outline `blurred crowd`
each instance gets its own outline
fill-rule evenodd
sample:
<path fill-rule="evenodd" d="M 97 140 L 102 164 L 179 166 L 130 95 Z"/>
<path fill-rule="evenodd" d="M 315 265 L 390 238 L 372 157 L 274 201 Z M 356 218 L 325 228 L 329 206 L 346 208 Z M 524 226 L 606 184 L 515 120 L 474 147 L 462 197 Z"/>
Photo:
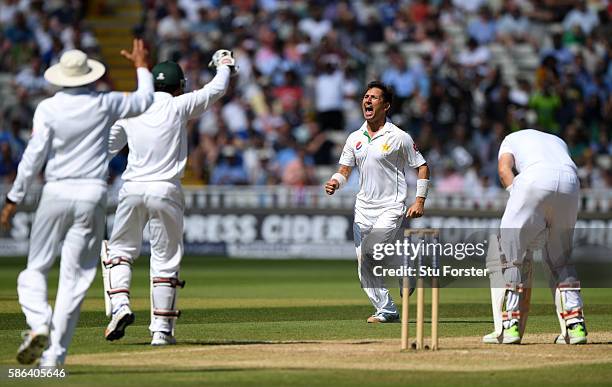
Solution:
<path fill-rule="evenodd" d="M 57 63 L 62 53 L 70 49 L 79 49 L 99 59 L 99 47 L 95 36 L 86 26 L 84 22 L 86 1 L 50 0 L 2 0 L 0 4 L 0 74 L 2 78 L 0 86 L 0 178 L 2 182 L 12 182 L 16 174 L 17 166 L 30 136 L 34 109 L 41 100 L 53 94 L 55 89 L 43 79 L 43 73 L 50 66 Z M 110 82 L 107 75 L 95 86 L 100 89 L 110 89 Z"/>
<path fill-rule="evenodd" d="M 206 66 L 215 49 L 233 49 L 240 71 L 223 100 L 189 125 L 190 153 L 188 174 L 192 181 L 208 184 L 245 185 L 283 184 L 295 187 L 322 183 L 335 168 L 346 136 L 362 125 L 361 96 L 368 81 L 379 78 L 394 88 L 395 99 L 390 119 L 413 136 L 432 169 L 433 184 L 438 191 L 450 193 L 465 192 L 479 197 L 494 196 L 501 190 L 496 174 L 497 149 L 505 134 L 529 127 L 551 132 L 565 139 L 578 168 L 583 188 L 612 187 L 610 141 L 612 119 L 612 1 L 538 0 L 401 0 L 290 1 L 274 0 L 143 0 L 143 23 L 133 31 L 148 41 L 157 61 L 176 60 L 185 70 L 188 91 L 200 88 L 215 75 Z M 16 73 L 17 104 L 4 108 L 0 146 L 0 175 L 10 178 L 24 145 L 20 130 L 29 130 L 34 98 L 48 92 L 40 74 L 66 49 L 76 47 L 97 55 L 96 39 L 83 24 L 83 1 L 13 1 L 0 2 L 1 45 L 0 71 Z M 125 163 L 115 161 L 112 167 L 119 171 Z"/>

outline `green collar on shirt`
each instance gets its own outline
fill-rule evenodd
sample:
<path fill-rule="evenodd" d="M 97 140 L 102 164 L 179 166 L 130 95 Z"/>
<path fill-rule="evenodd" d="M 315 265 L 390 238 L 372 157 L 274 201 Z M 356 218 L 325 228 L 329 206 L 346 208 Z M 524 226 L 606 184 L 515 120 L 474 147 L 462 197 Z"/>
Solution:
<path fill-rule="evenodd" d="M 368 139 L 368 143 L 370 143 L 374 140 L 375 140 L 383 135 L 384 135 L 385 132 L 380 133 L 382 134 L 376 135 L 373 138 L 371 137 L 370 136 L 367 130 L 367 129 L 363 131 L 363 135 L 367 137 Z M 383 129 L 380 129 L 380 131 L 383 131 Z"/>
<path fill-rule="evenodd" d="M 372 140 L 367 130 L 367 129 L 363 131 L 363 135 L 364 135 L 368 138 L 368 142 L 369 144 Z"/>

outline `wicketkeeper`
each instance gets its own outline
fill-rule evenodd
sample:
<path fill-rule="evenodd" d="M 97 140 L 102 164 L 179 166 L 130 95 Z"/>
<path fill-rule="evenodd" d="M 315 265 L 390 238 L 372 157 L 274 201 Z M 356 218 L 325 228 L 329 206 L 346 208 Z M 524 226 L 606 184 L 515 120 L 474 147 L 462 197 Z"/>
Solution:
<path fill-rule="evenodd" d="M 490 273 L 495 331 L 483 337 L 484 343 L 505 344 L 520 343 L 525 329 L 530 300 L 532 271 L 532 255 L 537 250 L 542 250 L 543 259 L 551 272 L 551 289 L 553 293 L 561 331 L 555 342 L 559 344 L 583 344 L 587 342 L 580 286 L 574 266 L 569 263 L 572 247 L 573 234 L 578 212 L 580 186 L 576 167 L 568 153 L 567 145 L 559 137 L 531 129 L 527 129 L 508 135 L 500 146 L 498 167 L 501 182 L 511 194 L 502 218 L 499 238 L 494 236 L 490 242 L 487 264 Z"/>
<path fill-rule="evenodd" d="M 112 233 L 107 249 L 103 246 L 102 257 L 107 315 L 112 318 L 105 331 L 105 338 L 111 341 L 123 338 L 126 327 L 134 322 L 135 317 L 130 307 L 130 288 L 132 272 L 132 265 L 140 253 L 145 224 L 149 226 L 151 253 L 150 271 L 151 281 L 151 322 L 149 327 L 152 337 L 151 345 L 162 345 L 175 344 L 174 329 L 175 321 L 180 315 L 177 305 L 177 288 L 182 288 L 185 283 L 179 279 L 179 270 L 183 252 L 183 222 L 184 198 L 180 182 L 187 160 L 188 145 L 186 123 L 202 114 L 226 93 L 230 76 L 237 71 L 232 53 L 227 50 L 217 50 L 209 66 L 216 68 L 216 76 L 201 89 L 184 94 L 184 73 L 177 63 L 167 61 L 157 64 L 152 70 L 155 90 L 154 102 L 146 112 L 137 118 L 117 121 L 111 130 L 110 151 L 114 155 L 127 144 L 129 148 L 128 165 L 122 176 L 124 183 L 119 193 L 119 200 Z"/>

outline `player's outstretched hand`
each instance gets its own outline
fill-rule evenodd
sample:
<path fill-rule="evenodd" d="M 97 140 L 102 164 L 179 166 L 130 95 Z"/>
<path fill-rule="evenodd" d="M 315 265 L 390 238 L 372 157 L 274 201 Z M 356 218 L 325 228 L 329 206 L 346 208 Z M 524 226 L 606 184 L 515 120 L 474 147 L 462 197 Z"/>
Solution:
<path fill-rule="evenodd" d="M 238 68 L 236 65 L 234 56 L 232 51 L 225 49 L 220 49 L 215 52 L 211 60 L 208 65 L 210 69 L 211 68 L 217 69 L 221 66 L 226 65 L 230 67 L 232 77 L 238 73 Z"/>
<path fill-rule="evenodd" d="M 331 179 L 327 181 L 324 187 L 327 194 L 329 195 L 333 195 L 338 188 L 339 186 L 339 182 L 335 179 Z"/>
<path fill-rule="evenodd" d="M 406 214 L 407 219 L 408 218 L 418 218 L 424 215 L 424 200 L 421 198 L 417 198 L 417 200 L 411 205 Z"/>
<path fill-rule="evenodd" d="M 121 50 L 120 54 L 127 59 L 133 62 L 136 68 L 141 67 L 148 68 L 148 50 L 145 48 L 143 39 L 133 39 L 133 47 L 131 53 L 126 50 Z"/>
<path fill-rule="evenodd" d="M 9 203 L 7 202 L 2 209 L 1 213 L 0 214 L 0 225 L 3 229 L 7 230 L 11 228 L 11 220 L 15 213 L 16 213 L 16 209 L 17 205 L 14 203 Z"/>

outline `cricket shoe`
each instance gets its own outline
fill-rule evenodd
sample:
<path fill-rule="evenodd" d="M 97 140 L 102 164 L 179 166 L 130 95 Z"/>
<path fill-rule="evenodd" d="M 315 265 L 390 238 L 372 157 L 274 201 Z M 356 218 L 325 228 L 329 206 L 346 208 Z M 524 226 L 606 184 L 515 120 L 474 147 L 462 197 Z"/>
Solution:
<path fill-rule="evenodd" d="M 582 322 L 578 323 L 572 324 L 568 327 L 567 331 L 569 343 L 564 336 L 560 334 L 555 341 L 556 344 L 569 344 L 573 345 L 586 344 L 587 342 L 587 333 L 585 324 Z"/>
<path fill-rule="evenodd" d="M 39 363 L 37 368 L 44 369 L 54 370 L 58 368 L 58 363 L 56 359 L 45 356 L 42 356 Z"/>
<path fill-rule="evenodd" d="M 22 334 L 23 342 L 20 346 L 17 352 L 17 359 L 20 364 L 32 364 L 42 356 L 42 354 L 49 344 L 49 327 L 45 325 L 36 330 L 24 331 Z"/>
<path fill-rule="evenodd" d="M 153 346 L 175 345 L 177 341 L 176 342 L 176 338 L 169 333 L 167 332 L 157 331 L 153 333 L 151 344 Z"/>
<path fill-rule="evenodd" d="M 114 312 L 113 312 L 111 320 L 108 325 L 105 331 L 105 336 L 106 340 L 111 341 L 117 340 L 122 338 L 125 334 L 125 330 L 127 326 L 131 325 L 135 320 L 135 316 L 132 312 L 130 308 L 127 304 L 123 304 Z"/>
<path fill-rule="evenodd" d="M 398 313 L 378 313 L 371 316 L 367 319 L 367 323 L 396 323 L 400 321 L 400 317 Z"/>
<path fill-rule="evenodd" d="M 495 332 L 488 334 L 483 337 L 483 343 L 488 344 L 520 344 L 521 339 L 517 323 L 509 328 L 503 330 L 502 335 L 502 341 L 499 340 L 499 335 Z"/>

